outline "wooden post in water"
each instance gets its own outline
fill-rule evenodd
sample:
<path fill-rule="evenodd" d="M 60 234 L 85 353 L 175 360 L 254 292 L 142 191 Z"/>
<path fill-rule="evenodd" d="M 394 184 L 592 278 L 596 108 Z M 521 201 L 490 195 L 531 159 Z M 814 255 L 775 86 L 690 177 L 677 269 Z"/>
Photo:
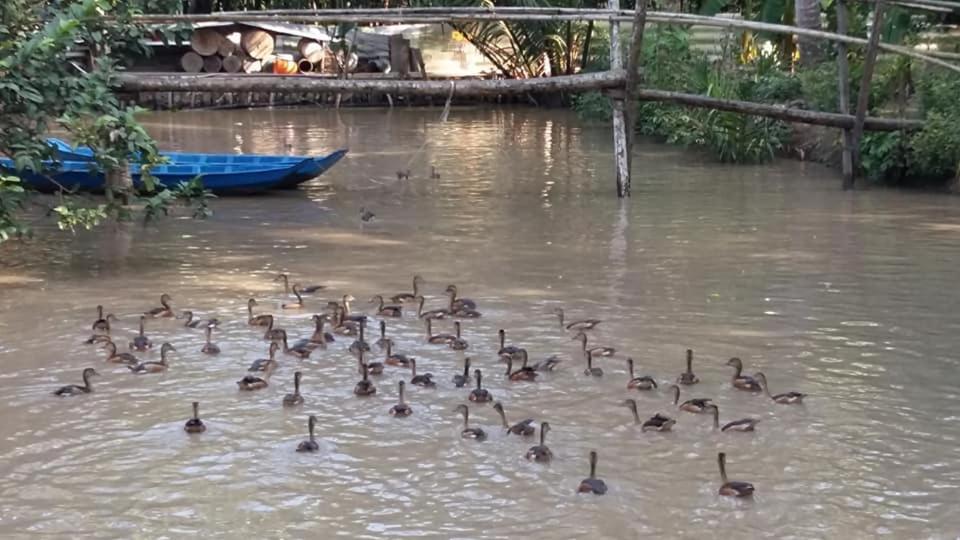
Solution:
<path fill-rule="evenodd" d="M 877 0 L 871 25 L 871 31 L 865 56 L 863 71 L 860 84 L 851 143 L 852 147 L 853 165 L 854 170 L 859 167 L 860 159 L 859 149 L 864 129 L 864 123 L 867 112 L 871 84 L 879 48 L 881 29 L 885 8 L 884 0 Z M 850 189 L 853 187 L 852 182 L 849 188 L 845 183 L 844 188 Z"/>
<path fill-rule="evenodd" d="M 627 58 L 625 91 L 626 111 L 625 115 L 627 135 L 627 161 L 628 171 L 632 171 L 632 154 L 637 118 L 636 112 L 637 108 L 637 87 L 640 81 L 639 68 L 645 26 L 647 15 L 647 0 L 636 0 L 631 39 L 631 43 Z M 628 175 L 626 196 L 630 196 L 630 184 Z"/>
<path fill-rule="evenodd" d="M 625 94 L 619 93 L 611 93 L 611 98 L 616 174 L 616 185 L 618 198 L 629 197 L 630 193 L 630 177 L 629 158 L 625 104 Z M 610 66 L 612 71 L 619 71 L 623 69 L 623 59 L 620 40 L 619 23 L 615 18 L 611 17 L 610 26 Z M 619 0 L 608 0 L 608 9 L 615 14 L 619 9 Z"/>
<path fill-rule="evenodd" d="M 849 65 L 847 55 L 848 51 L 846 43 L 838 42 L 837 49 L 839 110 L 840 114 L 849 114 L 850 104 L 850 82 Z M 855 180 L 853 166 L 853 135 L 851 129 L 846 128 L 842 130 L 842 189 L 847 190 L 853 189 Z M 837 33 L 846 35 L 848 31 L 848 8 L 845 0 L 837 0 L 836 4 L 837 28 Z"/>

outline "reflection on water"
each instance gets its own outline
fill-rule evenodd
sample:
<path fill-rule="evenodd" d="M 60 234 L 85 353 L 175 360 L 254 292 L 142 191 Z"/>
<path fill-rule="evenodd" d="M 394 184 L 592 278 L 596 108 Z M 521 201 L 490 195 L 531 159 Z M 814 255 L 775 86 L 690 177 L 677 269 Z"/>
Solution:
<path fill-rule="evenodd" d="M 74 237 L 52 234 L 27 247 L 0 247 L 0 375 L 4 392 L 0 446 L 0 535 L 37 533 L 129 538 L 245 530 L 254 535 L 314 536 L 320 531 L 360 536 L 625 538 L 642 535 L 807 537 L 944 536 L 957 530 L 960 520 L 951 510 L 960 481 L 956 339 L 957 200 L 938 196 L 885 192 L 839 193 L 835 176 L 820 167 L 789 162 L 763 167 L 724 167 L 675 148 L 649 144 L 638 148 L 634 199 L 622 203 L 613 197 L 610 131 L 557 111 L 454 109 L 447 124 L 438 123 L 439 110 L 195 112 L 151 115 L 147 124 L 164 148 L 220 151 L 318 153 L 349 146 L 349 158 L 302 191 L 266 197 L 217 200 L 212 221 L 173 219 L 149 228 L 137 225 Z M 490 406 L 472 406 L 471 421 L 492 435 L 483 443 L 461 440 L 454 408 L 467 394 L 449 384 L 465 355 L 423 343 L 423 329 L 410 312 L 387 331 L 441 383 L 437 390 L 409 388 L 412 418 L 389 418 L 402 371 L 394 369 L 375 381 L 380 391 L 373 399 L 353 398 L 356 369 L 344 339 L 302 363 L 284 355 L 268 390 L 240 395 L 234 383 L 253 359 L 264 357 L 266 343 L 246 325 L 246 298 L 254 296 L 297 338 L 310 335 L 310 315 L 347 291 L 361 299 L 406 291 L 415 272 L 426 276 L 430 306 L 440 307 L 447 282 L 479 302 L 484 318 L 463 323 L 471 357 L 511 419 L 550 420 L 554 464 L 540 467 L 522 459 L 531 441 L 501 434 Z M 167 374 L 134 377 L 82 343 L 99 302 L 122 318 L 115 333 L 123 345 L 135 333 L 137 314 L 155 305 L 161 292 L 171 293 L 177 306 L 226 321 L 214 337 L 224 352 L 216 358 L 199 354 L 203 334 L 168 321 L 149 322 L 146 333 L 156 342 L 170 341 L 179 349 Z M 680 372 L 685 348 L 697 350 L 698 396 L 715 398 L 724 418 L 761 417 L 755 435 L 714 434 L 708 418 L 672 411 L 666 391 L 637 394 L 642 416 L 665 411 L 679 418 L 674 434 L 639 433 L 624 407 L 627 354 L 665 385 Z M 548 313 L 555 306 L 605 321 L 593 335 L 597 344 L 617 346 L 619 356 L 598 361 L 606 375 L 587 381 L 577 346 Z M 563 368 L 534 384 L 506 382 L 495 356 L 498 327 L 537 360 L 560 353 Z M 804 407 L 784 407 L 730 388 L 727 357 L 741 356 L 750 371 L 765 370 L 775 391 L 799 390 L 811 395 Z M 287 299 L 271 280 L 279 270 L 330 286 L 301 313 L 278 310 Z M 753 481 L 759 492 L 752 503 L 720 499 L 715 454 L 726 450 L 732 478 Z M 600 452 L 599 474 L 611 487 L 605 498 L 575 496 L 591 448 Z M 49 394 L 58 385 L 75 382 L 87 365 L 102 372 L 94 394 L 61 401 Z M 305 435 L 308 413 L 318 415 L 321 453 L 307 456 L 292 451 Z M 293 412 L 279 406 L 299 368 L 307 405 Z M 189 438 L 181 431 L 193 400 L 199 400 L 208 432 Z M 359 207 L 375 210 L 378 219 L 360 229 Z M 395 170 L 411 167 L 411 181 L 397 182 Z M 442 178 L 429 179 L 432 164 Z"/>

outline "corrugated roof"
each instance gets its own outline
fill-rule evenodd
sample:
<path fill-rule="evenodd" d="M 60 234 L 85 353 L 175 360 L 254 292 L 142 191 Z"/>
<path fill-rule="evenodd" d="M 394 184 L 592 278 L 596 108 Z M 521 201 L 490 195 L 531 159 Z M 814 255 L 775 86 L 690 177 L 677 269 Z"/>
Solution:
<path fill-rule="evenodd" d="M 273 23 L 251 22 L 236 23 L 226 22 L 199 22 L 192 25 L 196 28 L 237 26 L 253 27 L 275 33 L 307 38 L 319 41 L 331 41 L 331 36 L 321 28 L 316 26 L 284 23 Z"/>

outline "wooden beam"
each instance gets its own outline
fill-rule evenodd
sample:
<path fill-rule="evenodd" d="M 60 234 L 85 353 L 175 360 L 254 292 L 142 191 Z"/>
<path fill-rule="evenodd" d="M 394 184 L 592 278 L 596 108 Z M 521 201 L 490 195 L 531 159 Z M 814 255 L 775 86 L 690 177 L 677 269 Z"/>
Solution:
<path fill-rule="evenodd" d="M 626 68 L 627 76 L 625 92 L 627 136 L 628 169 L 632 171 L 633 147 L 637 125 L 637 116 L 636 111 L 637 107 L 636 90 L 641 77 L 639 70 L 647 12 L 647 0 L 635 0 L 635 12 L 633 21 L 631 39 Z"/>
<path fill-rule="evenodd" d="M 850 78 L 847 47 L 845 43 L 837 43 L 838 85 L 838 109 L 840 114 L 849 115 L 850 110 Z M 842 153 L 841 157 L 842 177 L 842 189 L 847 190 L 852 189 L 854 185 L 853 152 L 853 141 L 852 130 L 844 128 L 842 132 Z M 837 33 L 846 34 L 848 30 L 848 8 L 845 0 L 836 0 Z"/>
<path fill-rule="evenodd" d="M 878 1 L 875 6 L 872 21 L 868 47 L 866 51 L 855 113 L 855 122 L 852 130 L 851 143 L 853 170 L 858 169 L 860 164 L 860 155 L 859 148 L 863 134 L 865 120 L 869 103 L 869 96 L 879 48 L 885 5 L 884 1 Z M 853 188 L 852 181 L 849 186 L 845 182 L 844 187 L 849 190 Z"/>
<path fill-rule="evenodd" d="M 629 197 L 631 189 L 630 182 L 630 170 L 625 99 L 625 95 L 612 95 L 610 98 L 612 110 L 612 125 L 613 129 L 616 184 L 616 193 L 619 198 Z M 610 65 L 612 71 L 623 71 L 623 57 L 620 38 L 620 22 L 615 16 L 610 19 Z M 615 14 L 619 9 L 619 0 L 608 0 L 608 9 Z"/>

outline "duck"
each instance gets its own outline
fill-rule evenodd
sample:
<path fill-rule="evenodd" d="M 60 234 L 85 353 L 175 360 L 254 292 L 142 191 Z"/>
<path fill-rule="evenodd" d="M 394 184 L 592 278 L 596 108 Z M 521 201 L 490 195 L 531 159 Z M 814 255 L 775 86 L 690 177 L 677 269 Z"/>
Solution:
<path fill-rule="evenodd" d="M 405 403 L 404 396 L 405 382 L 401 380 L 398 383 L 398 403 L 389 410 L 389 415 L 396 417 L 405 417 L 410 415 L 414 412 L 411 407 Z"/>
<path fill-rule="evenodd" d="M 416 359 L 410 359 L 410 366 L 412 373 L 411 384 L 423 387 L 432 388 L 436 386 L 436 384 L 432 379 L 432 374 L 428 373 L 420 375 L 417 375 L 416 370 Z"/>
<path fill-rule="evenodd" d="M 404 170 L 397 170 L 396 173 L 398 181 L 403 180 L 409 180 L 410 178 L 411 171 L 408 169 Z"/>
<path fill-rule="evenodd" d="M 282 350 L 284 354 L 294 356 L 300 359 L 305 359 L 309 357 L 313 350 L 310 346 L 300 343 L 296 344 L 293 348 L 288 345 L 288 337 L 286 331 L 281 329 L 279 331 L 280 335 L 279 340 L 282 344 Z"/>
<path fill-rule="evenodd" d="M 598 458 L 597 452 L 595 450 L 591 450 L 589 455 L 590 463 L 590 473 L 589 477 L 581 481 L 578 488 L 578 493 L 591 493 L 597 495 L 604 495 L 607 491 L 607 487 L 604 481 L 596 477 L 596 469 Z"/>
<path fill-rule="evenodd" d="M 416 301 L 420 296 L 419 288 L 422 283 L 424 283 L 424 279 L 419 275 L 413 275 L 413 293 L 400 293 L 395 295 L 390 298 L 390 301 L 394 303 L 403 303 Z"/>
<path fill-rule="evenodd" d="M 658 413 L 641 423 L 638 411 L 636 400 L 632 399 L 627 399 L 622 402 L 623 405 L 628 407 L 631 411 L 634 419 L 635 424 L 641 424 L 641 432 L 652 431 L 665 432 L 670 431 L 676 422 L 674 419 Z"/>
<path fill-rule="evenodd" d="M 482 317 L 482 313 L 478 311 L 466 308 L 461 308 L 461 309 L 448 313 L 451 317 L 459 319 L 474 319 Z"/>
<path fill-rule="evenodd" d="M 342 297 L 342 308 L 341 315 L 343 320 L 361 324 L 366 322 L 368 318 L 366 315 L 360 314 L 351 314 L 351 303 L 357 299 L 351 295 L 347 294 Z"/>
<path fill-rule="evenodd" d="M 148 362 L 141 362 L 136 365 L 126 365 L 131 372 L 136 374 L 155 373 L 166 371 L 169 367 L 167 357 L 168 353 L 176 351 L 175 347 L 170 343 L 166 342 L 161 345 L 160 354 L 161 358 L 159 362 L 154 361 Z"/>
<path fill-rule="evenodd" d="M 461 404 L 456 407 L 455 412 L 462 414 L 464 419 L 463 426 L 461 433 L 462 438 L 482 441 L 486 439 L 486 434 L 484 430 L 480 428 L 473 428 L 469 427 L 469 410 L 467 405 Z"/>
<path fill-rule="evenodd" d="M 468 399 L 473 402 L 484 403 L 492 401 L 492 396 L 488 390 L 482 388 L 482 374 L 480 369 L 476 369 L 474 372 L 476 383 L 476 388 L 469 393 Z"/>
<path fill-rule="evenodd" d="M 152 348 L 152 342 L 145 334 L 145 323 L 146 317 L 141 315 L 139 323 L 139 333 L 129 344 L 129 349 L 144 352 L 151 348 Z"/>
<path fill-rule="evenodd" d="M 466 340 L 461 337 L 461 325 L 459 321 L 454 321 L 455 334 L 455 338 L 447 343 L 452 350 L 461 351 L 465 350 L 469 348 L 469 344 Z"/>
<path fill-rule="evenodd" d="M 385 369 L 385 366 L 383 362 L 365 362 L 363 358 L 364 354 L 361 350 L 358 356 L 359 369 L 366 369 L 369 375 L 382 375 Z"/>
<path fill-rule="evenodd" d="M 139 364 L 139 360 L 133 355 L 127 352 L 119 353 L 117 352 L 117 348 L 114 342 L 109 341 L 104 344 L 104 348 L 108 351 L 108 355 L 106 361 L 114 363 L 119 363 L 131 365 L 135 365 Z"/>
<path fill-rule="evenodd" d="M 472 311 L 477 309 L 477 306 L 476 302 L 468 298 L 458 298 L 458 290 L 456 286 L 452 284 L 447 286 L 445 292 L 450 298 L 448 311 L 452 313 L 463 310 L 468 310 Z"/>
<path fill-rule="evenodd" d="M 544 360 L 543 362 L 537 362 L 531 366 L 535 371 L 542 372 L 554 371 L 557 367 L 562 361 L 560 357 L 556 355 L 552 355 Z"/>
<path fill-rule="evenodd" d="M 677 384 L 684 385 L 693 385 L 699 383 L 699 378 L 692 372 L 692 365 L 693 353 L 692 349 L 686 349 L 686 371 L 680 374 L 677 378 Z"/>
<path fill-rule="evenodd" d="M 83 370 L 81 375 L 83 383 L 83 385 L 76 385 L 72 384 L 63 386 L 54 391 L 53 394 L 57 396 L 67 396 L 92 393 L 93 389 L 90 378 L 94 376 L 99 376 L 99 373 L 93 368 L 88 367 Z"/>
<path fill-rule="evenodd" d="M 737 357 L 734 357 L 727 361 L 726 365 L 734 367 L 735 372 L 732 378 L 732 385 L 736 388 L 742 390 L 757 392 L 761 391 L 762 389 L 759 383 L 754 378 L 747 375 L 741 375 L 743 367 L 741 359 Z"/>
<path fill-rule="evenodd" d="M 281 328 L 275 328 L 275 318 L 271 315 L 265 315 L 267 318 L 267 322 L 265 331 L 263 337 L 264 341 L 271 341 L 280 339 L 282 330 Z"/>
<path fill-rule="evenodd" d="M 145 313 L 146 316 L 157 318 L 165 318 L 174 317 L 175 313 L 170 305 L 172 299 L 169 295 L 164 293 L 160 298 L 160 302 L 161 306 L 153 308 Z"/>
<path fill-rule="evenodd" d="M 586 352 L 587 366 L 583 373 L 588 376 L 599 377 L 603 375 L 603 372 L 601 368 L 593 366 L 593 355 L 591 351 L 587 350 Z"/>
<path fill-rule="evenodd" d="M 293 284 L 291 288 L 292 294 L 296 297 L 297 301 L 293 303 L 287 303 L 281 304 L 281 308 L 287 310 L 297 310 L 305 308 L 303 300 L 302 295 L 299 288 L 299 284 Z"/>
<path fill-rule="evenodd" d="M 359 334 L 357 339 L 349 346 L 348 351 L 356 357 L 361 352 L 368 352 L 371 350 L 370 345 L 366 342 L 364 337 L 365 331 L 365 323 L 360 323 L 359 328 Z"/>
<path fill-rule="evenodd" d="M 90 345 L 91 344 L 104 344 L 112 341 L 111 337 L 106 334 L 94 334 L 83 343 Z"/>
<path fill-rule="evenodd" d="M 722 432 L 730 431 L 739 432 L 751 432 L 755 431 L 756 424 L 760 421 L 759 419 L 747 418 L 737 420 L 725 423 L 721 428 L 719 418 L 719 407 L 715 405 L 712 405 L 709 407 L 713 414 L 714 429 L 718 429 Z"/>
<path fill-rule="evenodd" d="M 658 388 L 656 381 L 652 377 L 648 376 L 634 377 L 634 363 L 632 358 L 627 358 L 627 361 L 629 373 L 629 380 L 627 384 L 627 389 L 644 390 L 650 390 Z"/>
<path fill-rule="evenodd" d="M 461 388 L 470 382 L 470 376 L 469 371 L 471 364 L 471 360 L 468 356 L 464 361 L 464 366 L 463 373 L 454 375 L 452 381 L 457 388 Z"/>
<path fill-rule="evenodd" d="M 528 418 L 511 426 L 507 420 L 503 406 L 500 402 L 496 402 L 492 408 L 499 414 L 504 428 L 508 434 L 512 434 L 524 436 L 531 436 L 535 433 L 535 429 L 533 425 L 534 420 L 532 418 Z"/>
<path fill-rule="evenodd" d="M 706 413 L 712 404 L 712 400 L 708 398 L 697 398 L 686 400 L 678 405 L 680 394 L 680 387 L 674 384 L 668 388 L 674 393 L 673 404 L 681 410 L 693 413 Z"/>
<path fill-rule="evenodd" d="M 213 326 L 207 326 L 205 330 L 205 339 L 206 341 L 201 350 L 202 353 L 210 355 L 215 355 L 220 354 L 221 350 L 220 350 L 219 346 L 211 341 L 212 337 Z"/>
<path fill-rule="evenodd" d="M 582 331 L 591 330 L 604 321 L 597 319 L 587 319 L 577 320 L 564 324 L 565 320 L 565 314 L 563 309 L 558 307 L 559 308 L 554 308 L 553 313 L 558 317 L 561 328 L 572 331 Z"/>
<path fill-rule="evenodd" d="M 316 415 L 310 415 L 308 418 L 308 439 L 301 441 L 298 445 L 296 449 L 297 452 L 307 452 L 311 453 L 319 451 L 319 445 L 315 438 L 315 428 L 317 421 Z"/>
<path fill-rule="evenodd" d="M 315 328 L 314 332 L 308 340 L 313 343 L 322 348 L 326 348 L 326 344 L 335 342 L 334 336 L 330 333 L 324 331 L 324 327 L 327 317 L 322 315 L 314 314 L 311 318 L 315 325 Z"/>
<path fill-rule="evenodd" d="M 615 349 L 611 347 L 598 346 L 589 348 L 587 347 L 588 337 L 583 331 L 580 331 L 571 339 L 576 340 L 580 340 L 582 344 L 582 350 L 584 354 L 588 351 L 592 353 L 594 356 L 601 357 L 609 357 L 615 355 Z"/>
<path fill-rule="evenodd" d="M 444 309 L 438 309 L 426 311 L 422 311 L 426 300 L 423 296 L 418 296 L 416 301 L 418 302 L 418 310 L 417 312 L 418 318 L 427 320 L 434 319 L 439 319 L 447 317 L 449 314 L 448 310 Z"/>
<path fill-rule="evenodd" d="M 512 370 L 513 360 L 511 357 L 505 357 L 507 364 L 505 375 L 510 381 L 535 381 L 538 375 L 536 371 L 532 367 L 526 366 L 526 361 L 522 367 L 515 371 Z M 521 354 L 523 358 L 526 358 L 526 351 L 521 349 Z"/>
<path fill-rule="evenodd" d="M 212 326 L 217 326 L 221 323 L 217 318 L 205 319 L 195 319 L 193 311 L 188 310 L 184 310 L 178 318 L 181 319 L 186 319 L 184 327 L 192 328 Z"/>
<path fill-rule="evenodd" d="M 184 432 L 191 434 L 196 434 L 206 432 L 206 426 L 199 417 L 199 402 L 193 401 L 192 406 L 193 414 L 191 418 L 187 420 L 184 426 Z"/>
<path fill-rule="evenodd" d="M 505 336 L 506 334 L 504 329 L 500 329 L 498 332 L 499 340 L 500 344 L 500 348 L 497 353 L 501 358 L 505 356 L 514 356 L 519 354 L 520 348 L 513 345 L 505 345 Z"/>
<path fill-rule="evenodd" d="M 276 366 L 275 362 L 267 365 L 263 376 L 259 377 L 251 375 L 246 375 L 236 383 L 240 391 L 253 391 L 267 388 L 269 384 L 269 380 Z"/>
<path fill-rule="evenodd" d="M 271 341 L 268 352 L 269 357 L 255 360 L 253 361 L 248 369 L 248 372 L 261 372 L 267 370 L 268 366 L 277 364 L 275 357 L 276 353 L 279 349 L 279 344 Z"/>
<path fill-rule="evenodd" d="M 377 303 L 378 305 L 376 315 L 384 317 L 402 317 L 402 307 L 398 305 L 385 305 L 384 300 L 382 295 L 376 295 L 370 299 L 370 303 Z"/>
<path fill-rule="evenodd" d="M 431 344 L 446 344 L 448 345 L 456 339 L 456 336 L 449 334 L 432 334 L 432 319 L 428 318 L 425 321 L 425 325 L 427 342 Z"/>
<path fill-rule="evenodd" d="M 388 343 L 385 352 L 384 364 L 394 366 L 407 368 L 410 367 L 413 358 L 400 353 L 394 354 L 392 351 L 392 343 Z"/>
<path fill-rule="evenodd" d="M 802 404 L 803 400 L 808 395 L 798 392 L 792 391 L 784 393 L 772 395 L 769 390 L 766 376 L 761 372 L 756 372 L 754 377 L 761 385 L 765 394 L 776 403 L 781 404 Z"/>
<path fill-rule="evenodd" d="M 344 310 L 338 303 L 334 309 L 335 324 L 333 326 L 332 330 L 334 334 L 346 336 L 357 336 L 359 324 L 357 322 L 345 319 Z"/>
<path fill-rule="evenodd" d="M 353 391 L 355 395 L 363 397 L 368 396 L 372 396 L 377 392 L 376 388 L 368 378 L 368 369 L 366 364 L 360 359 L 360 370 L 363 378 L 356 384 Z"/>
<path fill-rule="evenodd" d="M 718 463 L 722 484 L 719 489 L 719 494 L 723 496 L 729 496 L 741 498 L 751 497 L 755 490 L 754 486 L 750 483 L 746 482 L 729 480 L 726 473 L 726 454 L 723 452 L 718 452 Z"/>
<path fill-rule="evenodd" d="M 300 386 L 302 374 L 299 370 L 294 373 L 294 391 L 285 395 L 282 401 L 283 407 L 294 407 L 302 405 L 304 403 L 304 399 L 300 392 Z"/>
<path fill-rule="evenodd" d="M 441 175 L 440 174 L 437 170 L 435 166 L 431 166 L 430 178 L 433 179 L 440 179 Z"/>
<path fill-rule="evenodd" d="M 542 422 L 540 425 L 540 440 L 539 444 L 530 448 L 525 455 L 525 458 L 530 461 L 541 463 L 547 463 L 551 461 L 553 457 L 552 451 L 545 444 L 546 433 L 551 430 L 549 422 Z"/>
<path fill-rule="evenodd" d="M 392 340 L 386 336 L 386 323 L 383 319 L 379 322 L 380 332 L 380 338 L 374 343 L 382 350 L 386 348 L 388 343 L 392 344 Z"/>
<path fill-rule="evenodd" d="M 365 207 L 361 207 L 359 210 L 359 214 L 360 218 L 363 223 L 367 223 L 371 221 L 376 217 L 375 213 Z"/>
<path fill-rule="evenodd" d="M 92 332 L 100 332 L 109 334 L 111 330 L 110 320 L 118 320 L 114 314 L 110 313 L 104 316 L 104 309 L 102 305 L 98 305 L 96 309 L 97 309 L 98 314 L 97 318 L 92 325 Z"/>
<path fill-rule="evenodd" d="M 258 304 L 254 298 L 250 298 L 247 303 L 248 313 L 248 324 L 252 326 L 268 326 L 272 320 L 272 315 L 267 314 L 255 315 L 253 313 L 253 307 Z"/>
<path fill-rule="evenodd" d="M 326 288 L 324 285 L 301 285 L 299 290 L 303 294 L 312 294 Z M 289 275 L 285 273 L 279 273 L 273 282 L 282 281 L 284 285 L 285 294 L 290 292 Z"/>

